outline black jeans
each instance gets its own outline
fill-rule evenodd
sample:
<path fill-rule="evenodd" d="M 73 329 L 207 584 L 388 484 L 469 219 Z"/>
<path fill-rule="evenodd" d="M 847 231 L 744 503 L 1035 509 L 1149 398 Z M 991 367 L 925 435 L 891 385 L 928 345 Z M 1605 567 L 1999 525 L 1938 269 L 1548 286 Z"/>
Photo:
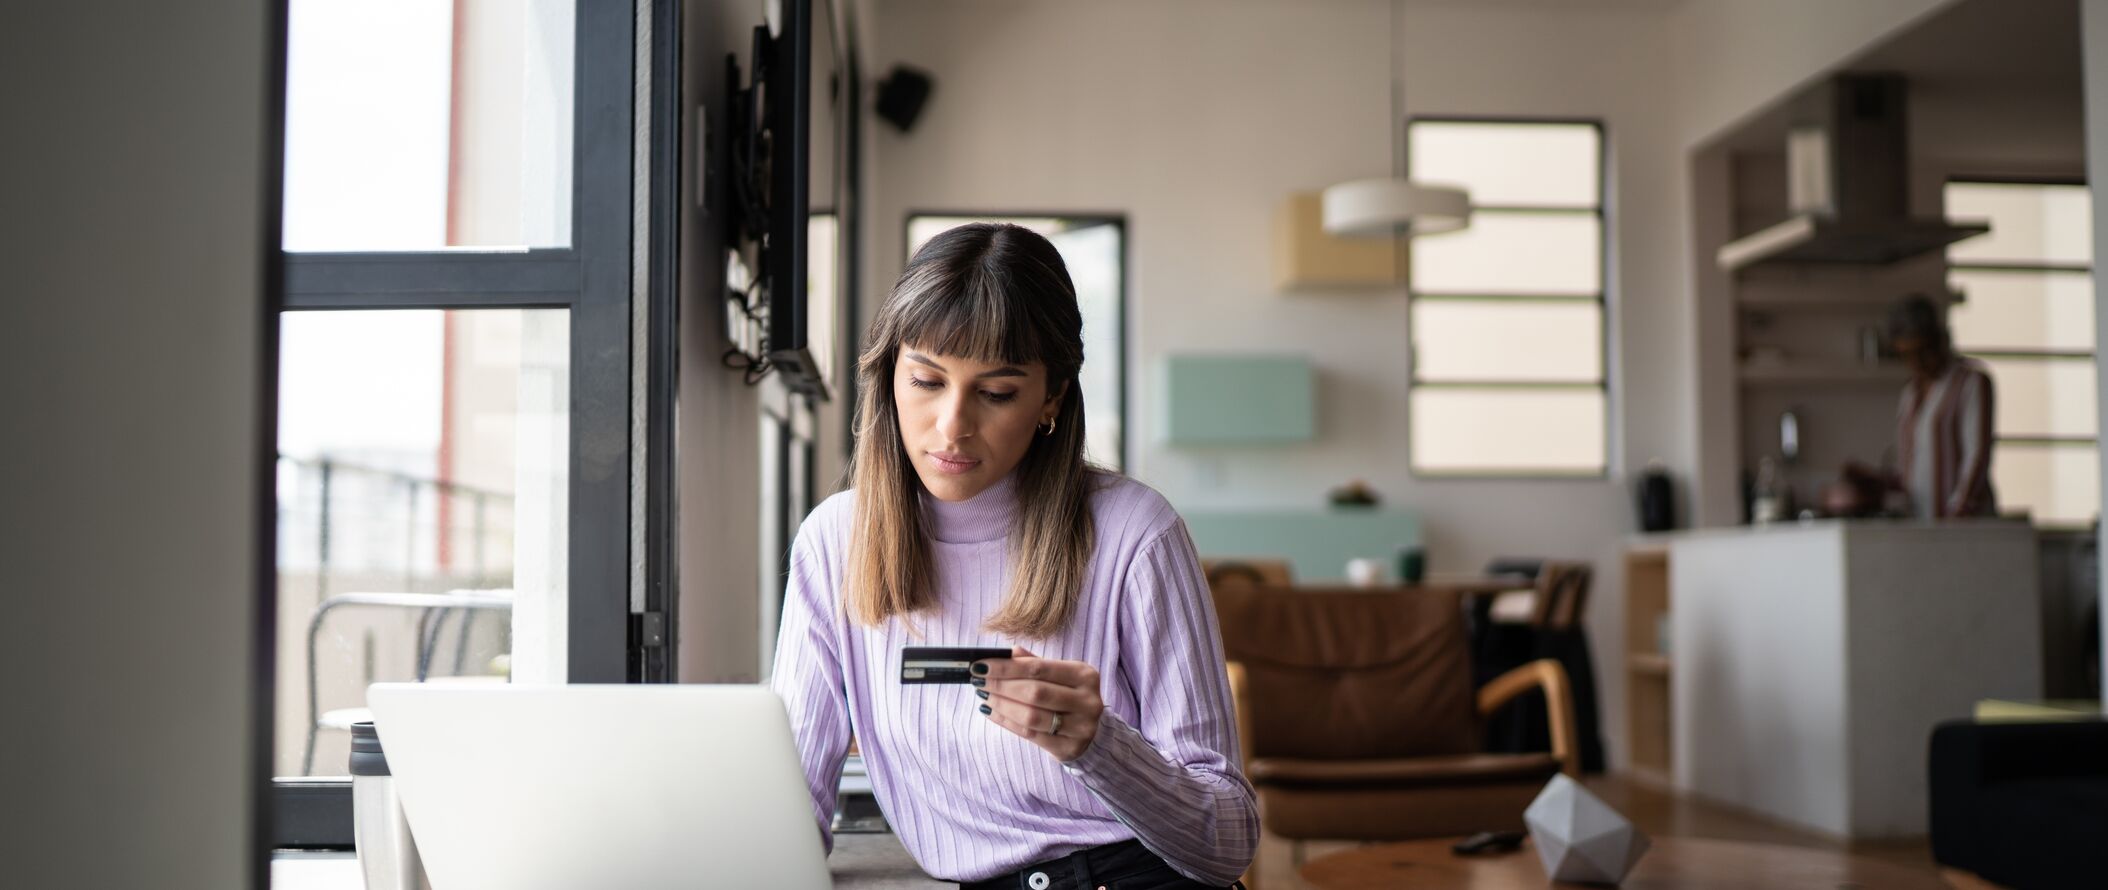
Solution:
<path fill-rule="evenodd" d="M 1136 839 L 1081 850 L 1068 856 L 1028 866 L 1012 873 L 961 885 L 962 890 L 1119 890 L 1220 890 L 1181 875 Z M 1243 890 L 1242 882 L 1236 882 L 1232 890 Z"/>

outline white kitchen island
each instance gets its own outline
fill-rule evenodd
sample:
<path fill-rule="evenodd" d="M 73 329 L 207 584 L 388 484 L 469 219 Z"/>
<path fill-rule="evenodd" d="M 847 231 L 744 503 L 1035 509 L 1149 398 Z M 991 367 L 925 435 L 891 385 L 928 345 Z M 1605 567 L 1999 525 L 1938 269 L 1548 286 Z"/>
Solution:
<path fill-rule="evenodd" d="M 2025 523 L 1987 520 L 1936 524 L 1876 521 L 1820 521 L 1683 533 L 1670 539 L 1673 778 L 1682 790 L 1842 838 L 1900 838 L 1927 833 L 1926 751 L 1931 731 L 1942 720 L 1967 717 L 1981 698 L 2039 698 L 2042 691 L 2036 533 Z"/>

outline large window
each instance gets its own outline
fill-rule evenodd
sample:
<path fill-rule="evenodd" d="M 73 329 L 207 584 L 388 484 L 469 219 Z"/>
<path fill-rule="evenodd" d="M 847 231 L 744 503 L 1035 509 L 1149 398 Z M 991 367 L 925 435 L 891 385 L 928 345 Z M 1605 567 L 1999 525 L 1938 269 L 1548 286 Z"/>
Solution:
<path fill-rule="evenodd" d="M 1432 476 L 1601 476 L 1607 469 L 1607 416 L 1601 127 L 1594 123 L 1417 119 L 1407 125 L 1409 175 L 1416 180 L 1468 187 L 1474 202 L 1472 224 L 1461 232 L 1417 238 L 1410 243 L 1408 278 L 1411 329 L 1410 462 L 1413 473 Z"/>
<path fill-rule="evenodd" d="M 350 723 L 372 718 L 363 706 L 365 685 L 379 681 L 502 682 L 513 677 L 536 682 L 564 681 L 565 651 L 569 314 L 560 308 L 287 313 L 281 321 L 278 526 L 279 666 L 276 739 L 277 773 L 288 776 L 343 774 Z"/>
<path fill-rule="evenodd" d="M 275 726 L 279 843 L 304 846 L 348 845 L 347 726 L 364 718 L 368 683 L 616 682 L 657 679 L 664 634 L 647 634 L 665 601 L 648 594 L 664 563 L 647 557 L 646 506 L 631 499 L 633 477 L 669 465 L 631 419 L 647 416 L 662 353 L 631 340 L 671 297 L 656 277 L 641 293 L 631 265 L 638 239 L 662 233 L 632 226 L 638 175 L 660 184 L 671 161 L 632 170 L 633 119 L 589 110 L 635 107 L 634 7 L 541 0 L 491 4 L 293 0 L 288 11 L 283 216 L 284 292 L 278 385 L 278 663 Z M 652 187 L 654 210 L 678 190 Z"/>
<path fill-rule="evenodd" d="M 907 219 L 907 257 L 911 257 L 927 241 L 946 230 L 972 222 L 1002 222 L 1021 226 L 1045 235 L 1060 253 L 1075 287 L 1082 317 L 1085 361 L 1079 378 L 1084 401 L 1088 459 L 1102 466 L 1120 471 L 1125 465 L 1125 223 L 1121 218 L 1109 216 L 1014 216 L 951 214 L 911 214 Z"/>
<path fill-rule="evenodd" d="M 1993 481 L 2003 510 L 2028 510 L 2038 522 L 2049 525 L 2081 525 L 2094 521 L 2100 510 L 2090 195 L 2082 184 L 1958 181 L 1945 186 L 1945 208 L 1950 217 L 1989 220 L 1991 232 L 1953 245 L 1948 252 L 1951 286 L 1964 297 L 1949 314 L 1957 349 L 1987 364 L 1995 384 Z"/>

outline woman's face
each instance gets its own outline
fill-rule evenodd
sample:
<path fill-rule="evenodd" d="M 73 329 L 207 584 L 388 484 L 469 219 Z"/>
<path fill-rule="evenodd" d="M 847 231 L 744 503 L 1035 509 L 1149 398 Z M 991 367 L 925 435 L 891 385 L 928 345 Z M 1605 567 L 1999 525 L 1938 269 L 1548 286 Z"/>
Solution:
<path fill-rule="evenodd" d="M 1928 379 L 1936 375 L 1940 368 L 1941 356 L 1922 337 L 1911 334 L 1897 334 L 1891 340 L 1892 350 L 1901 362 L 1917 376 Z"/>
<path fill-rule="evenodd" d="M 1061 393 L 1050 393 L 1046 368 L 1039 362 L 1022 365 L 990 364 L 905 346 L 895 362 L 893 393 L 903 445 L 925 487 L 936 497 L 949 503 L 970 499 L 1007 475 L 1021 461 L 1041 426 L 1051 421 L 1059 410 Z"/>

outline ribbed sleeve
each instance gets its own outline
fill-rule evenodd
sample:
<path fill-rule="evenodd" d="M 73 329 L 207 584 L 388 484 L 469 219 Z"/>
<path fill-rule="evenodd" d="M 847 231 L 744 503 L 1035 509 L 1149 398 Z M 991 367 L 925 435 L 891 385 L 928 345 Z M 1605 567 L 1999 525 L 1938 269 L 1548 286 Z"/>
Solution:
<path fill-rule="evenodd" d="M 840 614 L 828 564 L 819 552 L 821 535 L 814 530 L 819 523 L 809 521 L 800 530 L 793 547 L 784 607 L 770 685 L 785 701 L 824 847 L 832 853 L 831 823 L 837 797 L 839 777 L 849 742 L 849 706 L 843 677 L 841 652 L 837 643 Z"/>
<path fill-rule="evenodd" d="M 1211 885 L 1229 885 L 1252 861 L 1259 833 L 1255 793 L 1244 775 L 1217 620 L 1194 545 L 1181 520 L 1143 546 L 1134 559 L 1122 605 L 1119 638 L 1124 657 L 1121 680 L 1137 691 L 1139 725 L 1132 725 L 1107 710 L 1091 747 L 1065 766 L 1150 849 L 1187 877 Z"/>

